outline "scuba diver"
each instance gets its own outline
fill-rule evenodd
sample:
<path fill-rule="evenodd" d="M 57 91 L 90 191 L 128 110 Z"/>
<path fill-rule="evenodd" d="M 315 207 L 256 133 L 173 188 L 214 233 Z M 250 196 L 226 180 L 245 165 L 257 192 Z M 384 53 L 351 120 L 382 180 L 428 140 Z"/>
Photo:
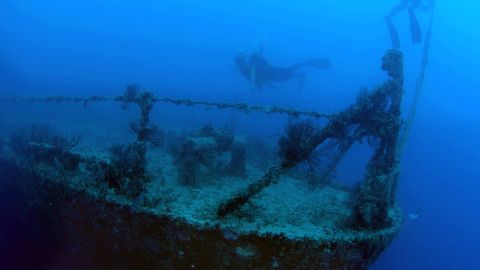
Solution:
<path fill-rule="evenodd" d="M 390 12 L 385 16 L 385 18 L 390 35 L 393 49 L 400 49 L 400 43 L 399 39 L 398 34 L 394 25 L 393 26 L 392 18 L 403 10 L 408 9 L 409 18 L 410 22 L 410 31 L 412 43 L 416 44 L 422 42 L 422 33 L 421 29 L 420 24 L 414 12 L 416 8 L 429 9 L 433 4 L 433 0 L 424 0 L 426 1 L 418 0 L 401 0 L 399 4 L 392 8 Z M 420 6 L 423 1 L 424 5 Z"/>
<path fill-rule="evenodd" d="M 284 68 L 282 67 L 277 67 L 270 65 L 265 57 L 263 57 L 260 50 L 259 52 L 248 54 L 241 52 L 234 57 L 235 64 L 240 73 L 246 78 L 249 83 L 260 89 L 266 85 L 276 89 L 274 82 L 281 82 L 296 78 L 300 79 L 299 89 L 303 88 L 304 74 L 299 71 L 302 67 L 309 66 L 324 69 L 328 68 L 331 62 L 327 59 L 321 59 L 309 60 L 295 64 L 289 67 Z"/>

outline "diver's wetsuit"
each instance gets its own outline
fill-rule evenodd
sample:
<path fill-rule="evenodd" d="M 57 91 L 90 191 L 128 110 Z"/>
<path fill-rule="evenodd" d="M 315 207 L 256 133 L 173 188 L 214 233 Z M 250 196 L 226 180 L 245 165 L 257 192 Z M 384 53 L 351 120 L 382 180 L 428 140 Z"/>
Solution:
<path fill-rule="evenodd" d="M 301 78 L 301 86 L 303 82 L 303 74 L 298 72 L 299 69 L 305 66 L 311 66 L 324 69 L 329 67 L 330 61 L 327 59 L 308 60 L 291 66 L 287 68 L 275 67 L 270 65 L 266 59 L 258 53 L 254 53 L 249 56 L 244 54 L 240 54 L 235 57 L 235 64 L 240 72 L 247 80 L 258 88 L 261 88 L 266 85 L 276 88 L 272 83 L 275 82 L 280 82 L 289 80 L 293 78 Z"/>

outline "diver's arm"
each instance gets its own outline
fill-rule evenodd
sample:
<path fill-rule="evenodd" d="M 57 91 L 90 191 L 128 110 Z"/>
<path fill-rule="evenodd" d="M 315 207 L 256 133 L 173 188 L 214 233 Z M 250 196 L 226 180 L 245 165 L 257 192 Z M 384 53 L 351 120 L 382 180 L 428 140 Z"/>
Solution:
<path fill-rule="evenodd" d="M 397 30 L 396 29 L 392 22 L 391 18 L 387 16 L 385 16 L 385 20 L 389 31 L 391 43 L 393 49 L 399 49 L 400 47 L 400 42 Z"/>

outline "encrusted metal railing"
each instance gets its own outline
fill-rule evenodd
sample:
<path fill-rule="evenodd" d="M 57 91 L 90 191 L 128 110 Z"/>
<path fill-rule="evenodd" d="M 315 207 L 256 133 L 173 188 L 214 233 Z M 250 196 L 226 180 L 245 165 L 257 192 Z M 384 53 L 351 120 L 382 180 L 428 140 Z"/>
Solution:
<path fill-rule="evenodd" d="M 152 102 L 168 103 L 176 105 L 189 106 L 202 106 L 206 109 L 234 109 L 246 113 L 257 112 L 269 114 L 285 114 L 289 116 L 296 117 L 305 116 L 315 118 L 330 118 L 333 114 L 322 113 L 314 111 L 292 109 L 275 106 L 268 106 L 250 105 L 246 103 L 211 102 L 186 99 L 178 99 L 163 97 L 153 97 Z M 116 102 L 131 102 L 128 97 L 122 96 L 113 97 L 101 96 L 79 97 L 57 96 L 51 96 L 47 97 L 20 97 L 4 98 L 0 99 L 0 102 L 13 102 L 36 103 L 56 103 L 71 102 L 82 103 L 85 107 L 92 103 L 105 102 L 109 101 Z"/>

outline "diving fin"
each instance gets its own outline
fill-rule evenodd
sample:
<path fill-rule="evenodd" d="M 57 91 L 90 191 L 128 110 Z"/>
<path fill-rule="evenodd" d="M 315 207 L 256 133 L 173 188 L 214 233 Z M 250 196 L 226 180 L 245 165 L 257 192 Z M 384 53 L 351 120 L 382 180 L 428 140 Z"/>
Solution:
<path fill-rule="evenodd" d="M 410 22 L 410 31 L 411 35 L 412 43 L 417 44 L 422 42 L 422 34 L 420 24 L 412 8 L 410 7 L 409 6 L 408 10 Z"/>

